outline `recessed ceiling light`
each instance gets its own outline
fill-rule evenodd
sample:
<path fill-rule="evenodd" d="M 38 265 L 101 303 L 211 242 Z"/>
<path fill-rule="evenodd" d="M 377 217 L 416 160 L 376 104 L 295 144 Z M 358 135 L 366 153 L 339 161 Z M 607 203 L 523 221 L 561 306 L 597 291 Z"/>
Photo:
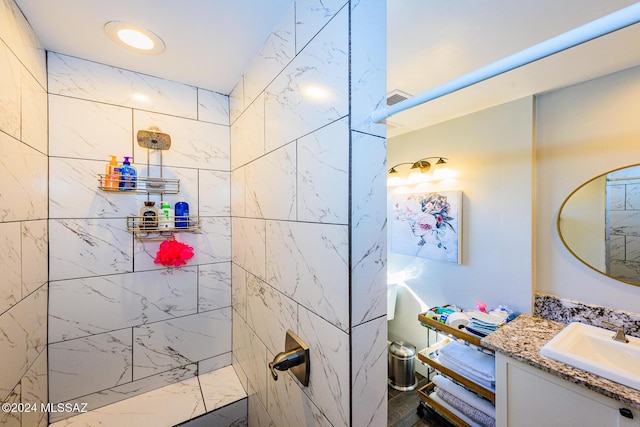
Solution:
<path fill-rule="evenodd" d="M 159 54 L 163 52 L 165 48 L 164 43 L 160 37 L 153 32 L 119 21 L 111 21 L 105 24 L 104 29 L 107 35 L 114 41 L 134 51 L 147 54 Z"/>

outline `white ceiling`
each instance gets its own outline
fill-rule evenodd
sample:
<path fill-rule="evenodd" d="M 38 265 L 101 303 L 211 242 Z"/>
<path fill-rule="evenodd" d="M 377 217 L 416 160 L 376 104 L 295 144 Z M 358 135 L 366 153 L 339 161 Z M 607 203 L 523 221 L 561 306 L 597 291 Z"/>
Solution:
<path fill-rule="evenodd" d="M 414 95 L 427 90 L 581 25 L 635 3 L 631 0 L 492 0 L 474 1 L 452 0 L 388 0 L 388 91 L 399 89 Z M 640 23 L 616 32 L 422 105 L 388 118 L 388 136 L 393 136 L 530 95 L 541 93 L 591 79 L 640 64 Z"/>
<path fill-rule="evenodd" d="M 229 94 L 293 1 L 288 0 L 47 0 L 15 0 L 35 31 L 45 49 L 73 56 L 188 84 L 225 94 Z M 162 55 L 147 55 L 134 52 L 113 42 L 103 30 L 104 24 L 112 20 L 124 21 L 152 31 L 161 37 L 167 46 Z"/>
<path fill-rule="evenodd" d="M 293 0 L 108 0 L 16 0 L 46 49 L 229 94 Z M 634 3 L 630 0 L 490 0 L 474 1 L 452 0 L 389 0 L 387 4 L 388 22 L 388 91 L 399 89 L 412 94 L 421 92 L 580 25 Z M 628 28 L 391 117 L 389 137 L 502 103 L 565 86 L 640 64 L 640 24 Z M 104 24 L 112 20 L 126 21 L 158 33 L 167 44 L 163 55 L 153 56 L 134 53 L 112 42 L 103 31 Z"/>

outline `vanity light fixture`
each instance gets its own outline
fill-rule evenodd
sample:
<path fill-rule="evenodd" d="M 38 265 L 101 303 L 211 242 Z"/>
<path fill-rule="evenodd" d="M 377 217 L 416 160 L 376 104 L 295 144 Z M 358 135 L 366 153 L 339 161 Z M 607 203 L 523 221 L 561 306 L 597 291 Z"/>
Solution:
<path fill-rule="evenodd" d="M 110 21 L 105 24 L 104 29 L 105 33 L 115 42 L 136 52 L 152 55 L 156 55 L 161 53 L 165 50 L 165 45 L 162 39 L 157 35 L 151 31 L 120 21 Z"/>
<path fill-rule="evenodd" d="M 388 170 L 388 178 L 387 185 L 392 186 L 399 185 L 403 182 L 397 169 L 400 166 L 407 165 L 411 165 L 409 173 L 408 182 L 413 183 L 422 182 L 428 180 L 427 174 L 432 168 L 432 162 L 428 161 L 431 159 L 437 159 L 433 165 L 433 173 L 438 168 L 443 168 L 447 164 L 448 158 L 436 156 L 434 157 L 426 157 L 413 162 L 404 162 L 395 165 Z"/>

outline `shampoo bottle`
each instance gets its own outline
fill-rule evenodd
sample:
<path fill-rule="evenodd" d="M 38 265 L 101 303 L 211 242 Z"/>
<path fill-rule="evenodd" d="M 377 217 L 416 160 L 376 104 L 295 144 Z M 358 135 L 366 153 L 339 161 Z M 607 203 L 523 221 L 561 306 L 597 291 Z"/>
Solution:
<path fill-rule="evenodd" d="M 158 229 L 166 229 L 173 228 L 174 224 L 174 209 L 171 208 L 169 203 L 165 202 L 161 202 L 161 208 L 158 213 Z"/>
<path fill-rule="evenodd" d="M 104 184 L 103 189 L 109 191 L 117 191 L 119 186 L 121 169 L 119 167 L 115 155 L 110 155 L 111 159 L 109 163 L 106 165 L 105 176 Z"/>
<path fill-rule="evenodd" d="M 189 228 L 189 206 L 187 202 L 177 202 L 175 205 L 175 228 Z"/>
<path fill-rule="evenodd" d="M 151 201 L 146 201 L 140 211 L 140 215 L 142 219 L 140 226 L 141 229 L 158 229 L 158 212 L 155 206 L 155 202 Z"/>
<path fill-rule="evenodd" d="M 130 157 L 125 156 L 121 170 L 121 174 L 119 186 L 120 191 L 131 191 L 135 190 L 137 183 L 137 172 L 135 167 L 131 166 L 130 161 L 129 162 Z"/>

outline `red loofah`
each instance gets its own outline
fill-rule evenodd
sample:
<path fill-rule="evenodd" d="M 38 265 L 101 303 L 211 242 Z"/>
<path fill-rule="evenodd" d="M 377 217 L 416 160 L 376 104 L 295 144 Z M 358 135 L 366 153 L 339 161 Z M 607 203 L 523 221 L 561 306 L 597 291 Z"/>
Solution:
<path fill-rule="evenodd" d="M 155 259 L 154 263 L 170 267 L 178 267 L 186 264 L 188 260 L 194 256 L 193 248 L 190 246 L 172 239 L 171 240 L 167 240 L 161 243 Z"/>

